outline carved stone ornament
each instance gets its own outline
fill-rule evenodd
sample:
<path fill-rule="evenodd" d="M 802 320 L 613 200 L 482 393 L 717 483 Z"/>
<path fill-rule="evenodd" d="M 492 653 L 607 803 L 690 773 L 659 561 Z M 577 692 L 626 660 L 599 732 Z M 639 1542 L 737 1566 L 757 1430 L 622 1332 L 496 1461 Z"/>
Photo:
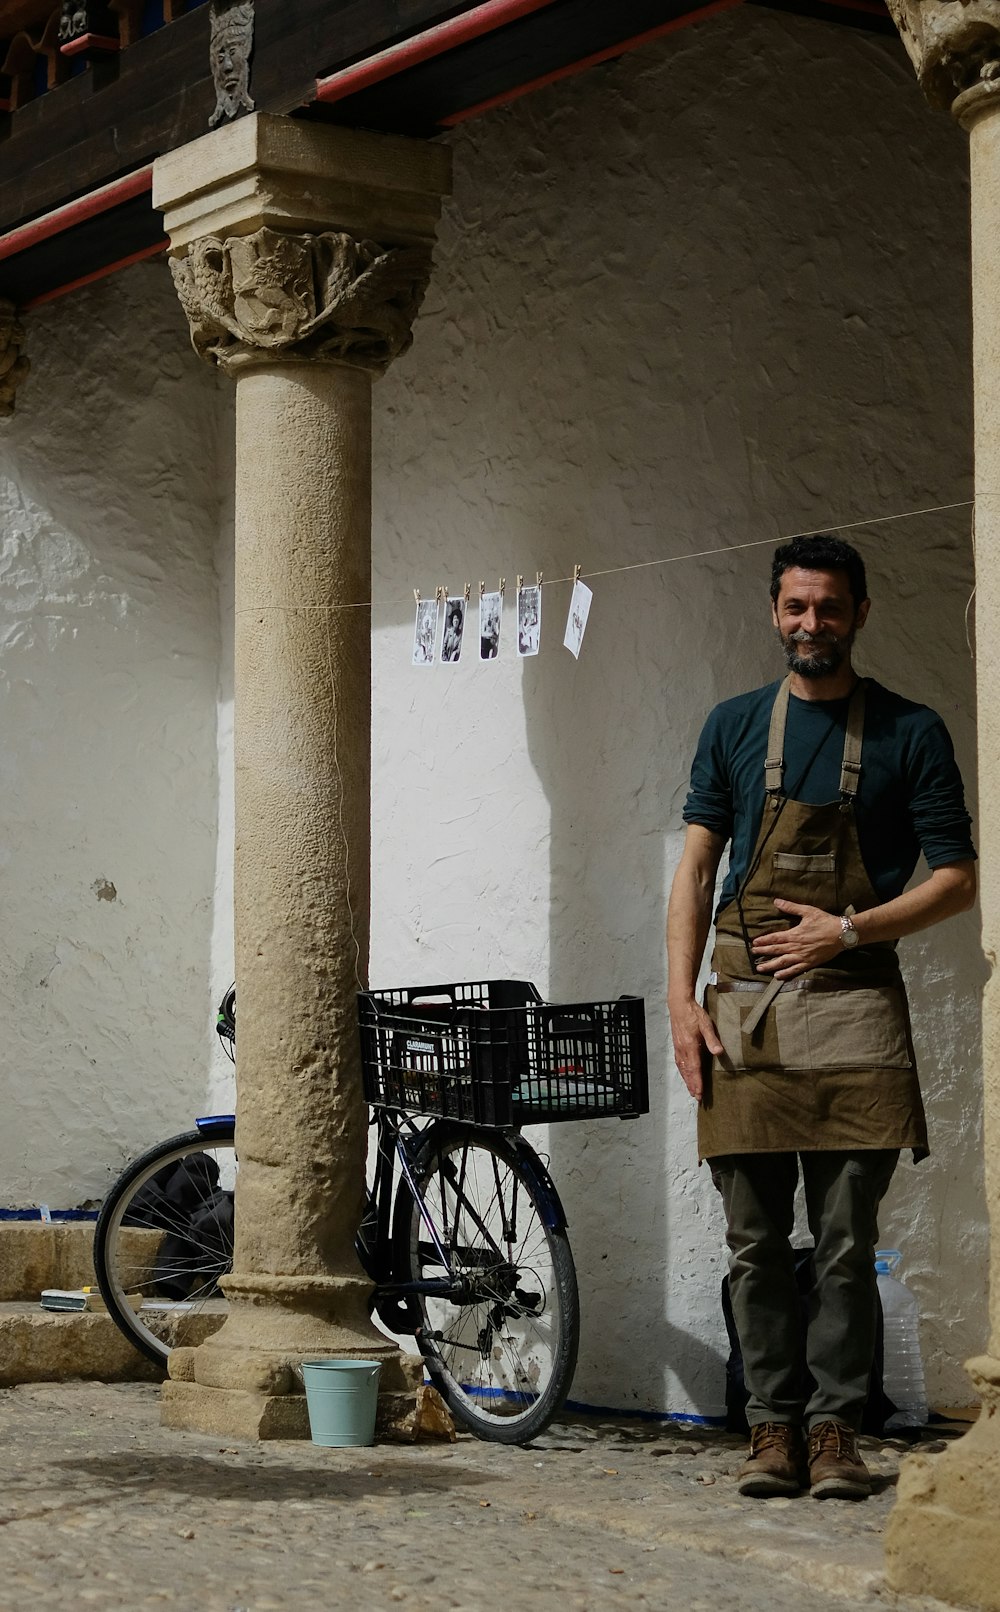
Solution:
<path fill-rule="evenodd" d="M 63 0 L 58 32 L 59 43 L 67 42 L 87 33 L 89 29 L 88 7 L 77 0 Z"/>
<path fill-rule="evenodd" d="M 28 374 L 30 368 L 29 359 L 21 353 L 25 337 L 23 327 L 17 318 L 13 304 L 6 299 L 0 298 L 0 417 L 10 417 L 14 412 L 15 395 L 18 387 Z"/>
<path fill-rule="evenodd" d="M 919 82 L 931 105 L 960 114 L 976 102 L 1000 94 L 1000 0 L 887 0 L 888 7 L 917 73 Z"/>
<path fill-rule="evenodd" d="M 249 92 L 250 59 L 253 47 L 254 27 L 254 0 L 243 0 L 239 3 L 224 5 L 213 0 L 211 11 L 210 61 L 217 98 L 216 107 L 209 120 L 209 126 L 214 129 L 221 121 L 236 118 L 241 112 L 255 110 L 255 103 Z"/>
<path fill-rule="evenodd" d="M 284 359 L 323 359 L 379 372 L 410 345 L 412 325 L 427 285 L 430 268 L 430 248 L 388 248 L 341 233 L 287 235 L 264 228 L 251 235 L 220 240 L 210 237 L 194 242 L 187 257 L 170 261 L 177 292 L 189 322 L 195 351 L 229 371 L 252 357 L 267 354 Z"/>
<path fill-rule="evenodd" d="M 115 17 L 103 0 L 63 0 L 58 30 L 58 41 L 60 45 L 71 42 L 89 34 L 114 39 L 118 38 L 118 29 Z"/>

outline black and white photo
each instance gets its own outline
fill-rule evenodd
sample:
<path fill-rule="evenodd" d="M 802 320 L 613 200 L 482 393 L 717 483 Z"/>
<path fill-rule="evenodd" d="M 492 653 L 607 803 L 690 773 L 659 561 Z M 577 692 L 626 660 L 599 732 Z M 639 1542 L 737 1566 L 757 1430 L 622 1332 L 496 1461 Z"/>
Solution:
<path fill-rule="evenodd" d="M 591 590 L 583 581 L 577 580 L 574 585 L 567 621 L 563 646 L 570 650 L 574 657 L 579 658 L 580 651 L 593 595 Z"/>
<path fill-rule="evenodd" d="M 412 664 L 416 666 L 429 666 L 434 664 L 437 628 L 438 606 L 437 599 L 418 600 L 416 610 Z"/>
<path fill-rule="evenodd" d="M 539 654 L 541 617 L 541 586 L 536 584 L 519 587 L 517 605 L 518 645 L 518 656 L 533 656 Z"/>
<path fill-rule="evenodd" d="M 480 656 L 482 660 L 490 660 L 498 657 L 502 615 L 502 595 L 499 591 L 483 592 L 480 598 Z"/>
<path fill-rule="evenodd" d="M 456 663 L 460 658 L 465 625 L 466 603 L 464 597 L 448 597 L 445 601 L 444 622 L 441 651 L 441 658 L 443 663 Z"/>

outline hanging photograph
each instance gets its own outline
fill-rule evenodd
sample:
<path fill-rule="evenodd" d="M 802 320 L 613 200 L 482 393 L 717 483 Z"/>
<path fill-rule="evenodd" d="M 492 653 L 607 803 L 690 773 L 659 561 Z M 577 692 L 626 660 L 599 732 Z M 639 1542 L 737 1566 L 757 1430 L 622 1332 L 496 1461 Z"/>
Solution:
<path fill-rule="evenodd" d="M 416 609 L 415 628 L 412 661 L 413 666 L 432 666 L 435 658 L 435 645 L 437 629 L 438 604 L 436 599 L 419 600 Z"/>
<path fill-rule="evenodd" d="M 541 613 L 541 588 L 538 584 L 522 586 L 518 591 L 517 609 L 518 649 L 519 656 L 533 656 L 539 654 Z"/>
<path fill-rule="evenodd" d="M 502 612 L 502 595 L 499 591 L 483 593 L 480 597 L 480 636 L 481 642 L 480 653 L 482 661 L 493 659 L 498 657 Z"/>
<path fill-rule="evenodd" d="M 461 653 L 465 622 L 466 602 L 463 597 L 448 597 L 445 601 L 444 624 L 442 639 L 441 658 L 443 662 L 453 663 L 458 661 Z"/>
<path fill-rule="evenodd" d="M 563 645 L 578 659 L 593 597 L 591 588 L 578 579 L 574 585 L 569 611 Z"/>

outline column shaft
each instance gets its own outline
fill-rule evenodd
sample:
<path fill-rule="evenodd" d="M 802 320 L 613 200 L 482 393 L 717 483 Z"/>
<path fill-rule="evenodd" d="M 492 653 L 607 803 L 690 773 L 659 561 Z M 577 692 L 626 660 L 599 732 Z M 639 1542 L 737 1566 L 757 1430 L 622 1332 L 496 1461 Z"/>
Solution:
<path fill-rule="evenodd" d="M 242 371 L 237 382 L 236 610 L 235 646 L 236 928 L 239 1095 L 236 1272 L 286 1274 L 359 1273 L 352 1238 L 360 1216 L 365 1138 L 355 999 L 367 966 L 370 845 L 370 618 L 366 608 L 348 608 L 370 599 L 370 376 L 334 365 L 292 363 Z"/>
<path fill-rule="evenodd" d="M 976 492 L 976 646 L 978 707 L 979 837 L 984 949 L 992 970 L 983 1001 L 984 1124 L 987 1201 L 991 1227 L 990 1336 L 987 1354 L 966 1363 L 983 1406 L 979 1418 L 969 1433 L 937 1457 L 915 1454 L 902 1464 L 898 1498 L 886 1534 L 887 1579 L 895 1590 L 930 1595 L 1000 1612 L 1000 1583 L 996 1571 L 996 1496 L 1000 1487 L 1000 1267 L 996 1254 L 1000 1232 L 1000 981 L 996 968 L 1000 946 L 1000 516 L 1000 102 L 985 98 L 968 118 L 971 142 Z"/>
<path fill-rule="evenodd" d="M 970 128 L 975 416 L 976 556 L 976 638 L 980 869 L 984 952 L 992 970 L 985 988 L 982 1017 L 986 1191 L 991 1228 L 990 1319 L 990 1356 L 1000 1362 L 1000 1262 L 995 1255 L 1000 1241 L 1000 974 L 996 968 L 1000 954 L 1000 626 L 1000 105 L 992 104 L 981 112 Z"/>

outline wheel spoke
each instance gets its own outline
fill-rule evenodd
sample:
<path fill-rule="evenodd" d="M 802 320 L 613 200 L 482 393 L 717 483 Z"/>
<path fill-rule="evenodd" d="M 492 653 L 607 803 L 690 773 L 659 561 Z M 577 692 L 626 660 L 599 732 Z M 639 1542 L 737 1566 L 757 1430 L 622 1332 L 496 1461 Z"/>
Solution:
<path fill-rule="evenodd" d="M 95 1263 L 102 1294 L 119 1328 L 148 1357 L 162 1364 L 180 1341 L 200 1342 L 221 1324 L 228 1307 L 217 1283 L 232 1267 L 231 1202 L 237 1167 L 233 1138 L 207 1137 L 196 1131 L 155 1148 L 128 1169 L 109 1194 L 99 1218 L 95 1236 Z M 139 1293 L 143 1306 L 137 1312 L 127 1300 Z M 177 1166 L 185 1171 L 177 1183 Z M 177 1198 L 169 1196 L 174 1182 Z"/>
<path fill-rule="evenodd" d="M 432 1375 L 459 1419 L 481 1436 L 515 1441 L 532 1437 L 552 1418 L 568 1388 L 575 1359 L 578 1324 L 575 1278 L 565 1234 L 547 1228 L 530 1178 L 523 1174 L 517 1152 L 505 1138 L 454 1131 L 430 1144 L 417 1178 L 426 1211 L 439 1230 L 447 1224 L 451 1271 L 441 1271 L 440 1257 L 422 1234 L 420 1208 L 408 1201 L 408 1271 L 413 1282 L 449 1277 L 459 1298 L 428 1293 L 410 1302 L 421 1310 L 418 1337 Z"/>

